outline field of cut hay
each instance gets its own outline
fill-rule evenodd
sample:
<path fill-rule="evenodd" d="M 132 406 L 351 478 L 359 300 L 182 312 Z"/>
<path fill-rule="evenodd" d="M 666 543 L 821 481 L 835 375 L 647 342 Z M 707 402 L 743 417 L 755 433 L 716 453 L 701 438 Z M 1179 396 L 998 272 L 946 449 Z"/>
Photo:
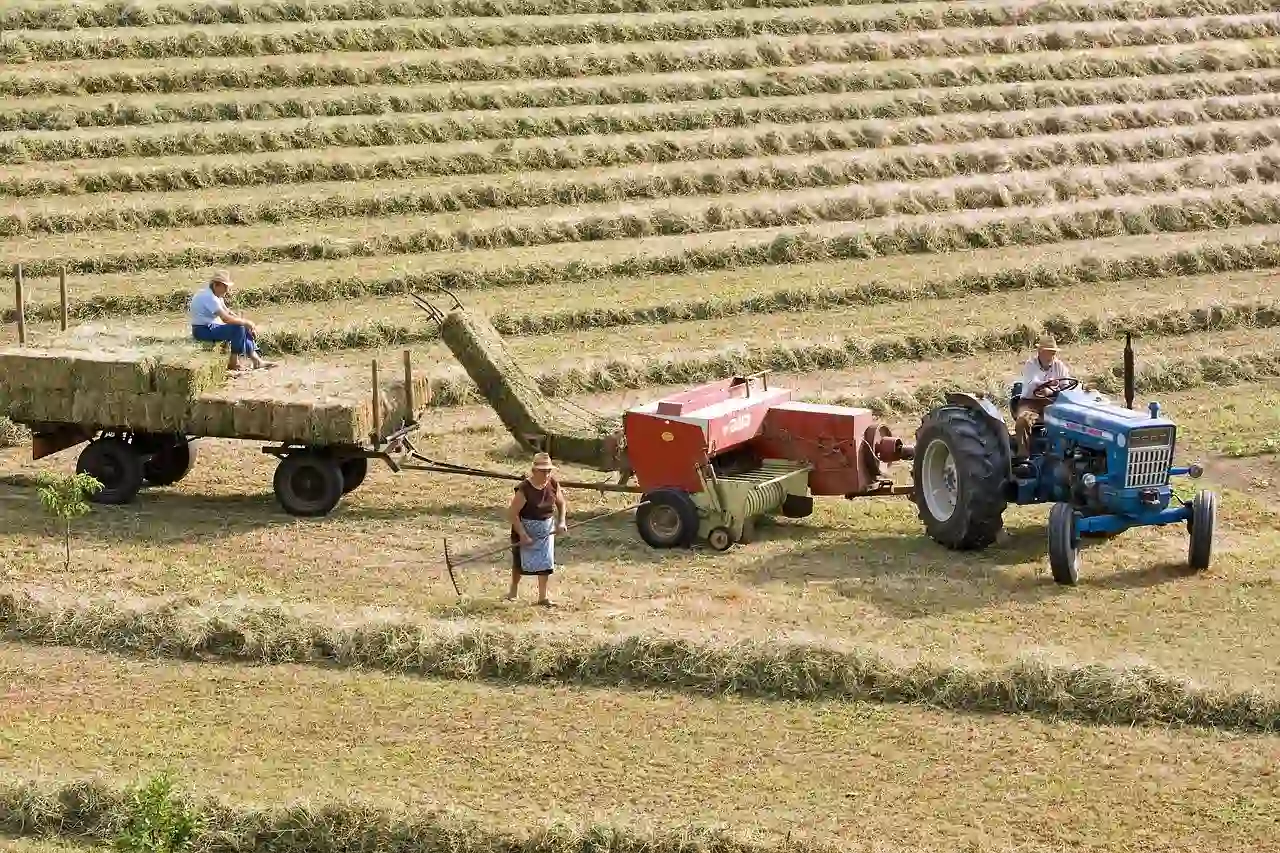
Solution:
<path fill-rule="evenodd" d="M 558 544 L 552 610 L 506 600 L 506 554 L 458 567 L 459 597 L 443 571 L 442 538 L 459 553 L 503 544 L 509 482 L 371 470 L 331 517 L 301 522 L 280 512 L 271 491 L 276 462 L 252 442 L 205 441 L 189 478 L 75 520 L 65 569 L 63 526 L 41 507 L 37 476 L 75 469 L 76 448 L 33 463 L 24 431 L 0 416 L 0 849 L 37 853 L 107 849 L 138 816 L 129 786 L 169 768 L 187 805 L 205 819 L 187 849 L 212 853 L 489 853 L 879 851 L 1280 851 L 1280 38 L 1278 0 L 882 0 L 136 0 L 7 0 L 0 10 L 0 268 L 23 265 L 26 325 L 34 339 L 59 332 L 59 274 L 66 270 L 71 323 L 183 336 L 187 298 L 218 267 L 234 273 L 233 308 L 249 313 L 279 371 L 246 378 L 217 412 L 241 411 L 246 434 L 268 435 L 267 397 L 358 396 L 372 359 L 395 381 L 403 349 L 413 351 L 429 458 L 517 473 L 529 462 L 506 428 L 553 417 L 582 431 L 675 388 L 761 369 L 806 399 L 870 406 L 902 436 L 951 388 L 1004 392 L 1042 330 L 1055 333 L 1075 374 L 1116 395 L 1125 332 L 1136 334 L 1138 406 L 1156 399 L 1179 424 L 1179 463 L 1201 460 L 1221 503 L 1213 568 L 1189 574 L 1184 529 L 1139 530 L 1086 547 L 1078 587 L 1054 585 L 1045 556 L 1046 507 L 1009 510 L 1002 539 L 983 553 L 950 553 L 929 541 L 908 500 L 819 501 L 811 518 L 762 524 L 753 543 L 724 552 L 650 550 L 626 514 L 573 531 Z M 527 382 L 494 412 L 446 344 L 493 345 L 473 328 L 437 327 L 406 295 L 442 286 L 490 321 Z M 52 379 L 15 394 L 16 361 L 0 399 L 15 416 L 75 407 Z M 628 496 L 572 492 L 570 521 L 627 506 Z M 0 280 L 0 349 L 16 344 L 15 283 Z M 568 466 L 565 477 L 611 482 L 613 475 Z M 94 382 L 62 383 L 88 399 Z"/>

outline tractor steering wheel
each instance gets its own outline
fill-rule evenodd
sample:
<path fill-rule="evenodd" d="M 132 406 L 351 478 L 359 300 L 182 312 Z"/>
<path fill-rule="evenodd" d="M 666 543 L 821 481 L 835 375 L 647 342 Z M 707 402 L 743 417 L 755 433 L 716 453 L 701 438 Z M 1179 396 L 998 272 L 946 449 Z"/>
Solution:
<path fill-rule="evenodd" d="M 1080 385 L 1080 381 L 1075 378 L 1068 377 L 1059 379 L 1052 379 L 1033 391 L 1033 397 L 1040 399 L 1047 400 L 1053 399 L 1060 393 L 1064 391 L 1072 390 Z"/>

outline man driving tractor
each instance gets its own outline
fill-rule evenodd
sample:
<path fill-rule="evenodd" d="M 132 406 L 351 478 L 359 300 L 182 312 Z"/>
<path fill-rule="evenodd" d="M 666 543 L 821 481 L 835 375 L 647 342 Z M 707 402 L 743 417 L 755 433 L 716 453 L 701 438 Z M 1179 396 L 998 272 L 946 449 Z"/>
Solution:
<path fill-rule="evenodd" d="M 1031 434 L 1033 426 L 1042 420 L 1045 408 L 1053 402 L 1053 397 L 1063 380 L 1070 378 L 1070 371 L 1066 364 L 1058 358 L 1059 350 L 1053 335 L 1044 333 L 1040 338 L 1036 355 L 1026 361 L 1023 368 L 1021 393 L 1015 408 L 1015 431 L 1018 460 L 1025 461 L 1030 455 Z"/>

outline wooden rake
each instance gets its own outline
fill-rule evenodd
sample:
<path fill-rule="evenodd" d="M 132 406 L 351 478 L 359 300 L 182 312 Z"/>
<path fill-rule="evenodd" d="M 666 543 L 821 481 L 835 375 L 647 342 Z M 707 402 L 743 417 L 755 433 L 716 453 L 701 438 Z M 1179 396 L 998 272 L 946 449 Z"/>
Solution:
<path fill-rule="evenodd" d="M 455 590 L 456 595 L 461 596 L 454 571 L 455 567 L 501 553 L 509 550 L 515 546 L 509 540 L 500 546 L 495 547 L 479 552 L 456 558 L 451 554 L 447 537 L 442 540 L 446 566 L 449 576 Z M 649 501 L 642 501 L 623 508 L 604 513 L 567 525 L 566 530 L 574 529 L 638 509 L 646 505 Z M 535 542 L 541 541 L 555 534 L 553 533 L 533 538 Z"/>

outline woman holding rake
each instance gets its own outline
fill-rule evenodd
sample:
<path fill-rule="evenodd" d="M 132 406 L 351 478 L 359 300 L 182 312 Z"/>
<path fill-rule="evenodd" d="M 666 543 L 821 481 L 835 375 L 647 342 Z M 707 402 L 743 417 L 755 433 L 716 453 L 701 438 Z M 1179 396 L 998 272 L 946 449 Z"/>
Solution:
<path fill-rule="evenodd" d="M 512 577 L 507 600 L 516 600 L 520 579 L 525 575 L 537 576 L 539 606 L 552 606 L 547 597 L 548 580 L 554 569 L 554 536 L 566 532 L 567 501 L 553 473 L 555 467 L 548 453 L 536 453 L 530 474 L 517 485 L 508 508 L 508 515 L 511 525 Z"/>

